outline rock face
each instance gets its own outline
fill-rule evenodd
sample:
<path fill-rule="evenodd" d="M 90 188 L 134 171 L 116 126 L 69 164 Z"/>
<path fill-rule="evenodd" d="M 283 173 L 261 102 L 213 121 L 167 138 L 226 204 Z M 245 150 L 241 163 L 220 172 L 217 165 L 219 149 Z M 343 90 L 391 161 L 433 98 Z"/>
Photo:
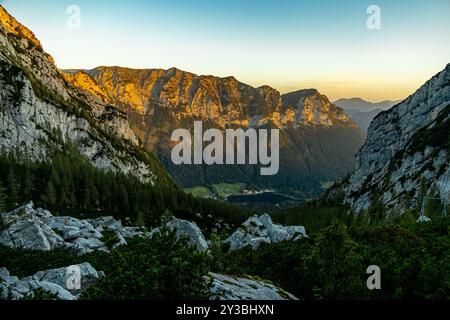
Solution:
<path fill-rule="evenodd" d="M 71 274 L 66 271 L 70 268 L 62 268 L 50 270 L 40 271 L 33 275 L 20 280 L 15 276 L 11 276 L 9 272 L 6 268 L 0 268 L 0 300 L 4 300 L 8 299 L 13 300 L 18 300 L 32 294 L 37 289 L 41 289 L 49 293 L 55 294 L 57 299 L 62 300 L 76 300 L 83 289 L 94 283 L 105 275 L 101 272 L 97 272 L 89 263 L 85 263 L 69 267 L 71 268 L 78 267 L 80 271 L 81 289 L 70 290 L 72 288 L 67 288 L 68 278 Z"/>
<path fill-rule="evenodd" d="M 443 199 L 448 199 L 450 192 L 450 171 L 449 167 L 450 153 L 450 63 L 444 70 L 432 78 L 412 95 L 388 111 L 384 112 L 377 116 L 369 127 L 367 142 L 357 155 L 357 167 L 345 187 L 345 202 L 349 204 L 357 211 L 368 208 L 371 202 L 376 198 L 389 208 L 396 208 L 400 210 L 420 206 L 420 192 Z"/>
<path fill-rule="evenodd" d="M 307 236 L 306 235 L 305 228 L 301 226 L 288 226 L 286 227 L 279 225 L 273 223 L 269 215 L 265 214 L 259 217 L 255 216 L 250 218 L 239 227 L 229 238 L 224 241 L 224 243 L 229 245 L 231 251 L 241 249 L 246 247 L 250 247 L 253 249 L 257 249 L 260 245 L 265 243 L 269 244 L 284 241 L 295 241 Z"/>
<path fill-rule="evenodd" d="M 255 88 L 240 82 L 233 77 L 221 78 L 210 76 L 200 76 L 173 68 L 168 70 L 155 69 L 139 70 L 116 67 L 100 67 L 85 71 L 96 80 L 98 86 L 81 83 L 79 87 L 84 88 L 101 99 L 106 95 L 110 103 L 117 106 L 128 115 L 128 119 L 133 130 L 143 142 L 147 149 L 155 152 L 175 179 L 185 186 L 191 186 L 227 182 L 231 183 L 244 182 L 250 186 L 275 188 L 284 186 L 297 187 L 306 192 L 317 192 L 321 191 L 318 181 L 338 178 L 354 170 L 354 156 L 364 141 L 365 137 L 362 131 L 341 109 L 330 102 L 327 97 L 314 90 L 303 90 L 283 95 L 273 88 L 266 86 Z M 226 166 L 214 165 L 210 166 L 188 165 L 174 166 L 169 155 L 175 143 L 171 141 L 171 134 L 175 129 L 184 128 L 192 132 L 194 120 L 202 120 L 204 129 L 215 128 L 223 131 L 227 128 L 265 128 L 280 129 L 280 172 L 274 177 L 259 178 L 259 166 Z M 67 70 L 68 75 L 80 78 L 78 70 Z"/>
<path fill-rule="evenodd" d="M 80 254 L 84 254 L 99 250 L 108 251 L 106 244 L 102 241 L 104 231 L 111 231 L 115 232 L 117 240 L 113 245 L 113 248 L 127 244 L 126 238 L 132 238 L 136 236 L 146 236 L 146 234 L 133 227 L 123 227 L 120 221 L 118 221 L 111 217 L 103 217 L 93 220 L 82 220 L 71 217 L 53 217 L 50 212 L 39 208 L 35 210 L 32 201 L 30 203 L 11 212 L 1 214 L 1 218 L 6 228 L 0 232 L 0 244 L 11 247 L 15 247 L 33 250 L 41 250 L 46 251 L 53 250 L 57 248 L 67 248 L 75 250 Z"/>
<path fill-rule="evenodd" d="M 147 154 L 145 158 L 136 156 L 139 145 L 139 141 L 128 123 L 126 114 L 102 100 L 99 93 L 94 94 L 76 87 L 81 83 L 87 86 L 89 79 L 88 74 L 78 76 L 74 79 L 64 78 L 55 66 L 52 57 L 44 52 L 41 45 L 32 32 L 23 26 L 0 7 L 0 147 L 7 152 L 15 150 L 25 155 L 31 160 L 43 160 L 69 142 L 87 159 L 98 168 L 132 174 L 146 182 L 156 182 L 158 175 L 164 176 L 159 163 L 152 155 Z"/>
<path fill-rule="evenodd" d="M 261 280 L 256 280 L 245 278 L 239 278 L 213 273 L 209 273 L 212 280 L 212 288 L 210 289 L 211 295 L 211 300 L 299 300 L 291 294 L 290 294 L 268 282 L 265 282 Z"/>

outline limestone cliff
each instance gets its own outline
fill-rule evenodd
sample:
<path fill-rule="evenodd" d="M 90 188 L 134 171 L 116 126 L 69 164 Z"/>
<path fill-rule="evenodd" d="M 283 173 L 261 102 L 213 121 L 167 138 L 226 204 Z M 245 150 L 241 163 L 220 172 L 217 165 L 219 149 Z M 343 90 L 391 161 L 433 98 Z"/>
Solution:
<path fill-rule="evenodd" d="M 391 208 L 413 208 L 421 205 L 421 199 L 425 194 L 438 198 L 447 199 L 450 192 L 450 171 L 449 167 L 450 153 L 450 63 L 445 69 L 427 82 L 411 96 L 391 109 L 382 113 L 375 118 L 369 128 L 367 142 L 357 155 L 357 168 L 350 178 L 346 190 L 346 202 L 350 204 L 357 210 L 366 209 L 375 198 L 379 197 L 383 204 Z"/>

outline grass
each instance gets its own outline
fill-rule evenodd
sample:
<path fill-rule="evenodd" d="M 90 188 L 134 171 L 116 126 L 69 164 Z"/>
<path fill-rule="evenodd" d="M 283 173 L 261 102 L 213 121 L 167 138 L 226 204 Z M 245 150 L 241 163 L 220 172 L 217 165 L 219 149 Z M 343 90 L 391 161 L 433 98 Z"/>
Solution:
<path fill-rule="evenodd" d="M 246 183 L 240 183 L 232 184 L 222 183 L 220 184 L 214 184 L 211 186 L 214 191 L 219 197 L 224 199 L 230 195 L 242 193 L 240 192 L 246 187 Z"/>
<path fill-rule="evenodd" d="M 334 185 L 335 181 L 321 181 L 320 184 L 321 184 L 321 188 L 324 190 L 328 190 L 330 188 Z"/>
<path fill-rule="evenodd" d="M 196 197 L 204 197 L 202 198 L 216 196 L 221 199 L 224 199 L 231 195 L 239 194 L 245 189 L 246 185 L 245 183 L 227 184 L 229 183 L 221 183 L 219 184 L 212 184 L 209 188 L 205 186 L 197 186 L 190 188 L 185 188 L 184 191 L 191 194 Z"/>
<path fill-rule="evenodd" d="M 195 187 L 189 188 L 185 188 L 184 191 L 196 197 L 204 198 L 213 196 L 214 195 L 212 191 L 206 187 L 202 186 L 197 186 Z"/>

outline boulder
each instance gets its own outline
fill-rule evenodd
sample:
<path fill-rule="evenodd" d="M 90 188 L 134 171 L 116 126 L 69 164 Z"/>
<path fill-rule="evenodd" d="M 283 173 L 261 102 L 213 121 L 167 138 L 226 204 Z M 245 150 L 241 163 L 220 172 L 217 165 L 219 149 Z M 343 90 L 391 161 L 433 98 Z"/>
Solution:
<path fill-rule="evenodd" d="M 116 231 L 116 236 L 118 240 L 119 241 L 115 243 L 112 248 L 114 249 L 121 246 L 126 245 L 127 245 L 127 242 L 120 232 Z"/>
<path fill-rule="evenodd" d="M 20 280 L 16 277 L 9 277 L 14 279 L 14 281 L 7 281 L 0 284 L 0 300 L 4 300 L 8 299 L 13 300 L 17 300 L 25 298 L 27 295 L 31 295 L 36 289 L 41 289 L 52 294 L 56 295 L 56 299 L 63 300 L 76 300 L 76 297 L 66 290 L 60 286 L 54 283 L 43 281 L 35 281 L 30 277 Z"/>
<path fill-rule="evenodd" d="M 0 285 L 2 285 L 6 286 L 14 283 L 20 280 L 15 276 L 11 276 L 9 272 L 6 268 L 2 267 L 1 269 L 0 267 Z"/>
<path fill-rule="evenodd" d="M 432 220 L 428 217 L 424 215 L 421 215 L 416 221 L 416 223 L 422 223 L 431 222 Z"/>
<path fill-rule="evenodd" d="M 307 236 L 306 235 L 305 228 L 301 226 L 289 226 L 287 227 L 279 225 L 273 223 L 269 215 L 265 214 L 259 217 L 255 216 L 251 217 L 246 221 L 228 238 L 223 242 L 229 245 L 231 251 L 241 249 L 246 247 L 250 247 L 253 249 L 257 249 L 261 244 L 265 243 L 269 244 L 284 241 L 295 241 Z"/>
<path fill-rule="evenodd" d="M 306 235 L 305 228 L 302 226 L 289 226 L 285 227 L 280 225 L 273 224 L 271 217 L 267 214 L 265 214 L 261 216 L 260 215 L 259 220 L 264 226 L 272 243 L 281 242 L 281 241 L 298 240 Z"/>
<path fill-rule="evenodd" d="M 0 278 L 5 277 L 9 277 L 10 275 L 10 274 L 7 268 L 3 267 L 1 267 L 0 270 Z"/>
<path fill-rule="evenodd" d="M 271 301 L 276 300 L 298 300 L 296 297 L 271 283 L 258 279 L 254 279 L 238 277 L 233 277 L 225 275 L 213 273 L 210 273 L 210 280 L 213 282 L 210 290 L 211 295 L 210 300 L 267 300 Z"/>
<path fill-rule="evenodd" d="M 71 267 L 70 269 L 78 268 L 80 277 L 80 289 L 72 289 L 67 287 L 70 274 L 69 272 L 69 268 L 60 268 L 40 271 L 33 275 L 19 280 L 17 277 L 11 276 L 6 268 L 0 268 L 0 293 L 0 299 L 6 299 L 19 300 L 33 293 L 34 290 L 40 289 L 50 293 L 55 294 L 57 299 L 62 300 L 76 300 L 83 289 L 94 283 L 104 276 L 104 273 L 96 271 L 89 263 L 83 263 Z"/>
<path fill-rule="evenodd" d="M 188 243 L 195 246 L 200 251 L 204 251 L 208 249 L 208 244 L 200 229 L 194 222 L 191 222 L 175 218 L 167 223 L 167 227 L 172 230 L 176 232 L 177 237 L 185 237 L 189 238 Z"/>
<path fill-rule="evenodd" d="M 37 218 L 32 217 L 30 220 L 21 220 L 11 225 L 6 229 L 0 232 L 0 244 L 11 247 L 18 247 L 33 250 L 42 250 L 46 251 L 54 249 L 58 247 L 64 246 L 64 240 L 50 228 Z"/>
<path fill-rule="evenodd" d="M 121 235 L 125 238 L 133 238 L 139 236 L 139 237 L 143 237 L 144 236 L 144 232 L 141 231 L 140 228 L 136 227 L 124 227 L 120 232 Z"/>
<path fill-rule="evenodd" d="M 31 200 L 29 203 L 25 205 L 15 209 L 10 212 L 0 214 L 1 219 L 4 224 L 7 225 L 16 222 L 20 220 L 29 219 L 35 216 L 36 214 L 35 210 L 34 209 L 34 204 Z"/>
<path fill-rule="evenodd" d="M 12 247 L 17 247 L 34 250 L 52 250 L 58 247 L 64 247 L 75 251 L 80 255 L 92 252 L 96 250 L 102 250 L 107 251 L 107 247 L 102 240 L 104 231 L 115 231 L 118 241 L 112 248 L 127 244 L 125 238 L 132 238 L 138 236 L 145 236 L 145 233 L 134 227 L 123 227 L 120 221 L 116 220 L 112 216 L 101 217 L 96 219 L 84 220 L 66 216 L 53 216 L 49 211 L 40 208 L 34 209 L 33 201 L 26 205 L 4 214 L 2 214 L 2 220 L 8 222 L 6 229 L 0 232 L 0 244 Z"/>
<path fill-rule="evenodd" d="M 73 241 L 73 243 L 83 248 L 89 252 L 91 252 L 97 250 L 107 251 L 107 248 L 105 244 L 100 240 L 96 238 L 78 238 Z"/>
<path fill-rule="evenodd" d="M 80 277 L 80 289 L 73 290 L 67 287 L 67 281 L 70 274 L 68 267 L 47 270 L 38 272 L 32 276 L 33 280 L 42 282 L 43 281 L 53 283 L 76 295 L 80 293 L 80 291 L 92 284 L 96 282 L 105 275 L 101 272 L 99 272 L 94 269 L 91 264 L 86 262 L 71 267 L 70 269 L 78 268 Z"/>
<path fill-rule="evenodd" d="M 124 228 L 122 225 L 121 221 L 119 221 L 115 219 L 111 216 L 104 216 L 106 217 L 101 217 L 96 219 L 90 220 L 88 221 L 96 228 L 97 228 L 101 227 L 103 230 L 118 231 L 120 232 L 124 230 Z"/>
<path fill-rule="evenodd" d="M 47 225 L 52 229 L 57 230 L 63 233 L 63 238 L 66 240 L 72 240 L 78 238 L 95 238 L 99 239 L 102 238 L 102 234 L 97 230 L 89 222 L 85 220 L 81 220 L 73 217 L 48 217 L 43 219 L 43 222 Z"/>

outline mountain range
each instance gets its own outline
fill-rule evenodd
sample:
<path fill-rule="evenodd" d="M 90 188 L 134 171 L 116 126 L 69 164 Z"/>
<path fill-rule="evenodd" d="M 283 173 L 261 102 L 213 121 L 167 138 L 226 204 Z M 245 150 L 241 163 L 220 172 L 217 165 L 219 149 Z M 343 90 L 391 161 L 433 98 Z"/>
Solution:
<path fill-rule="evenodd" d="M 273 188 L 301 191 L 305 197 L 318 195 L 321 190 L 320 182 L 337 179 L 351 173 L 341 184 L 345 203 L 357 211 L 368 208 L 375 201 L 394 209 L 417 207 L 426 195 L 446 199 L 449 192 L 449 145 L 450 65 L 426 83 L 408 98 L 376 116 L 368 128 L 366 144 L 364 132 L 344 111 L 315 89 L 308 89 L 282 95 L 276 90 L 267 86 L 255 88 L 240 82 L 233 77 L 221 78 L 210 76 L 199 76 L 173 68 L 168 70 L 155 69 L 139 70 L 116 67 L 101 67 L 90 70 L 58 70 L 51 56 L 44 51 L 39 41 L 30 30 L 23 26 L 0 7 L 0 143 L 2 153 L 17 153 L 31 161 L 42 161 L 50 158 L 53 153 L 69 143 L 96 168 L 135 176 L 142 181 L 157 185 L 172 183 L 171 176 L 183 186 L 209 185 L 213 183 L 242 182 L 253 188 Z M 209 128 L 280 128 L 280 173 L 273 177 L 259 176 L 259 167 L 245 166 L 174 166 L 169 159 L 172 145 L 170 134 L 177 128 L 192 128 L 194 120 L 201 120 Z M 354 103 L 344 108 L 355 110 Z"/>
<path fill-rule="evenodd" d="M 356 123 L 357 123 L 366 133 L 368 129 L 370 124 L 376 116 L 380 113 L 389 109 L 401 101 L 392 101 L 388 100 L 380 102 L 375 103 L 364 100 L 360 98 L 352 98 L 350 99 L 340 99 L 334 102 L 337 106 L 341 107 L 350 118 Z"/>
<path fill-rule="evenodd" d="M 336 101 L 333 103 L 340 107 L 345 111 L 361 111 L 359 112 L 365 111 L 367 112 L 376 110 L 380 110 L 385 111 L 389 109 L 401 101 L 399 100 L 395 101 L 387 100 L 379 102 L 372 102 L 359 98 L 353 98 L 347 99 L 343 98 Z"/>
<path fill-rule="evenodd" d="M 176 181 L 186 187 L 202 186 L 220 183 L 244 183 L 250 188 L 272 188 L 286 190 L 298 190 L 310 196 L 321 193 L 320 182 L 336 179 L 354 170 L 354 156 L 365 140 L 364 132 L 338 107 L 331 103 L 328 98 L 314 89 L 301 90 L 283 95 L 269 86 L 255 88 L 240 82 L 233 77 L 222 78 L 211 76 L 200 76 L 173 68 L 168 70 L 154 69 L 140 70 L 117 67 L 99 67 L 91 70 L 66 70 L 64 76 L 68 81 L 84 91 L 88 91 L 102 101 L 106 101 L 125 113 L 133 130 L 142 142 L 146 149 L 156 154 Z M 174 145 L 170 138 L 172 132 L 179 128 L 192 130 L 193 122 L 202 120 L 204 127 L 223 130 L 230 128 L 275 128 L 280 129 L 280 173 L 273 177 L 260 177 L 258 166 L 247 165 L 239 166 L 173 165 L 170 158 L 170 151 Z"/>

